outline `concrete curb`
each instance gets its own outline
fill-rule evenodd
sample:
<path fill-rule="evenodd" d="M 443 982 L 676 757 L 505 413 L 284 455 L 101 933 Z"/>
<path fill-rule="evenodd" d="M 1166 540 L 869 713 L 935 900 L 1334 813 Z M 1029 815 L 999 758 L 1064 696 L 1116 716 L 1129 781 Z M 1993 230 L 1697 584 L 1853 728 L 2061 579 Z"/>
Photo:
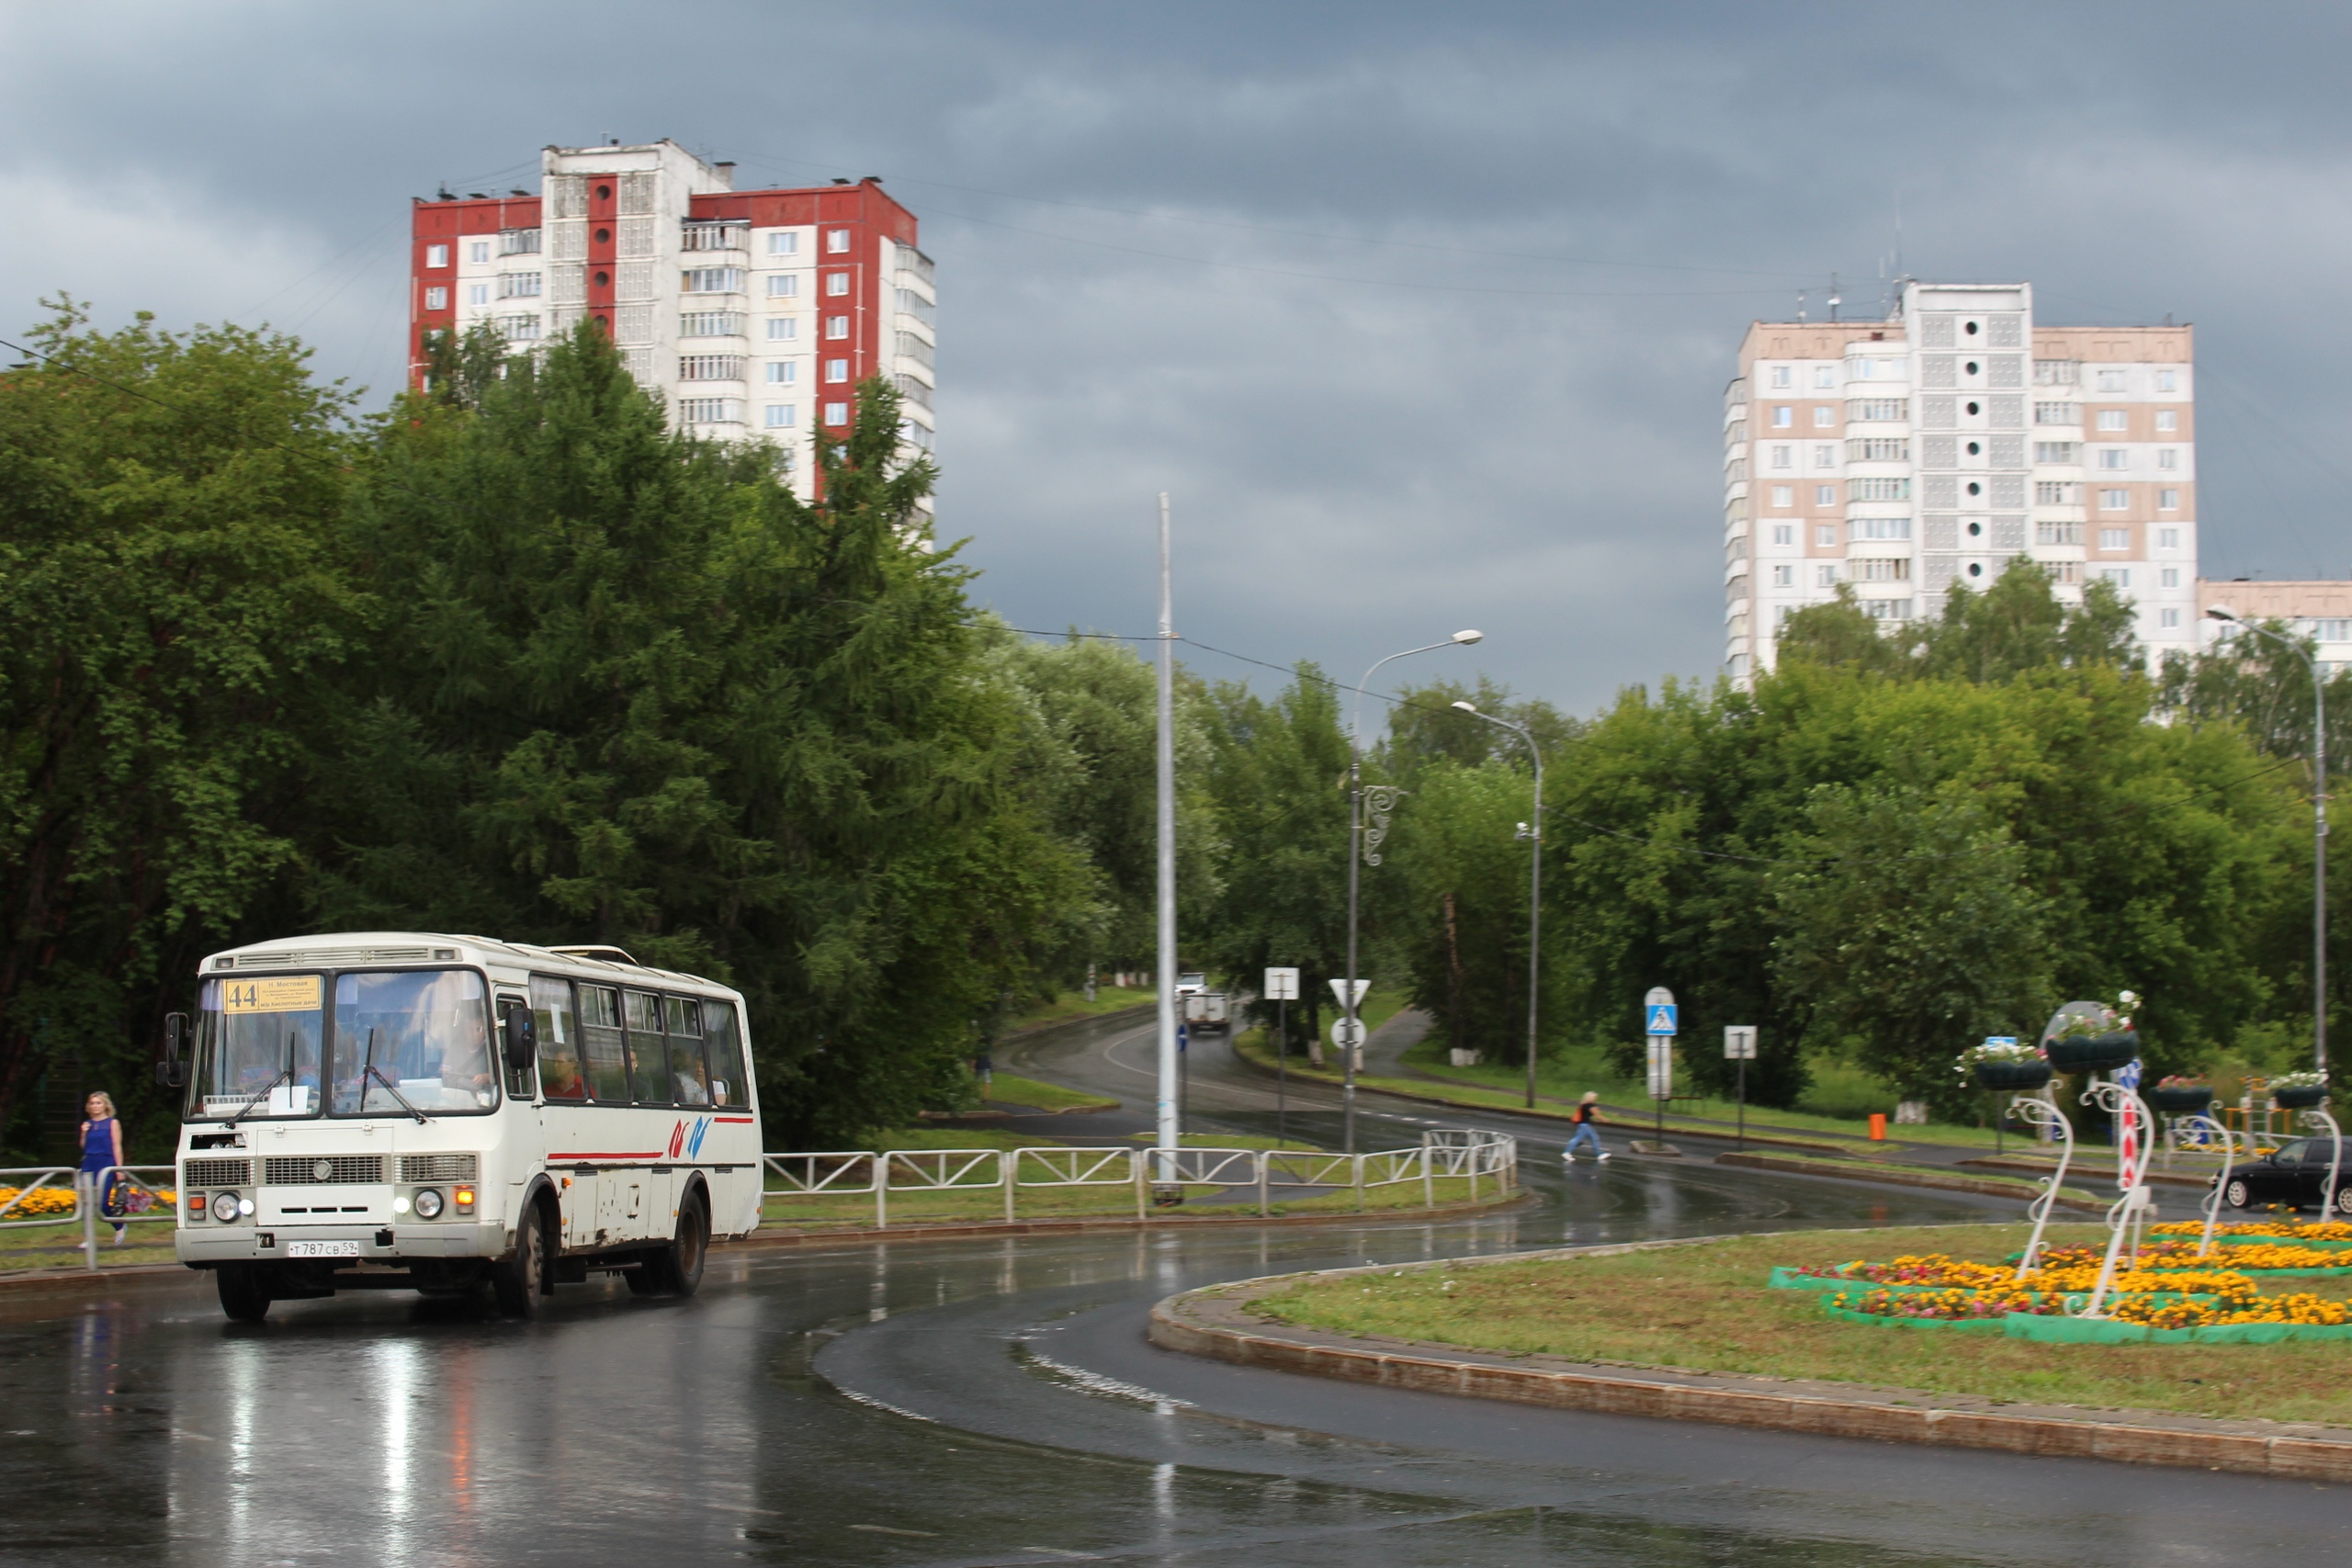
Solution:
<path fill-rule="evenodd" d="M 1852 1171 L 1823 1168 L 1818 1163 L 1735 1152 L 1717 1156 L 1713 1163 L 1881 1185 L 1891 1185 L 1946 1190 L 2030 1201 L 2034 1196 L 2005 1183 L 1913 1168 L 1858 1167 Z M 2109 1204 L 2060 1195 L 2054 1206 L 2078 1212 L 2105 1213 Z"/>
<path fill-rule="evenodd" d="M 1246 1312 L 1243 1299 L 1291 1280 L 1394 1270 L 1385 1267 L 1263 1278 L 1171 1296 L 1154 1305 L 1148 1332 L 1150 1342 L 1164 1348 L 1251 1367 L 1367 1382 L 1387 1387 L 1550 1407 L 1836 1437 L 2239 1472 L 2312 1482 L 2352 1482 L 2352 1436 L 2312 1425 L 2216 1420 L 2139 1411 L 2109 1419 L 2062 1407 L 2023 1406 L 1912 1391 L 1574 1363 L 1553 1358 L 1486 1356 L 1434 1345 L 1292 1329 Z M 1676 1241 L 1446 1260 L 1416 1268 L 1469 1268 L 1486 1264 L 1628 1252 L 1697 1243 Z"/>

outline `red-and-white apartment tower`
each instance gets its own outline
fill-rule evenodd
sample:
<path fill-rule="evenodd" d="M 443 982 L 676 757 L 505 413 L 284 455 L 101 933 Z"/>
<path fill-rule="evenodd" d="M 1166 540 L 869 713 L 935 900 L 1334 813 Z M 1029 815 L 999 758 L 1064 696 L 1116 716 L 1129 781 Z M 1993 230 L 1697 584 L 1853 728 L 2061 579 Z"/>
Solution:
<path fill-rule="evenodd" d="M 705 436 L 770 439 L 786 457 L 793 484 L 806 497 L 812 480 L 811 444 L 819 434 L 846 434 L 859 381 L 881 374 L 901 390 L 905 441 L 926 453 L 933 446 L 934 286 L 933 262 L 917 248 L 917 220 L 870 178 L 807 188 L 737 191 L 731 163 L 708 164 L 666 139 L 649 145 L 544 149 L 540 193 L 416 201 L 413 234 L 411 386 L 424 386 L 428 334 L 488 326 L 519 352 L 593 318 L 608 331 L 639 384 L 662 395 L 676 425 Z"/>

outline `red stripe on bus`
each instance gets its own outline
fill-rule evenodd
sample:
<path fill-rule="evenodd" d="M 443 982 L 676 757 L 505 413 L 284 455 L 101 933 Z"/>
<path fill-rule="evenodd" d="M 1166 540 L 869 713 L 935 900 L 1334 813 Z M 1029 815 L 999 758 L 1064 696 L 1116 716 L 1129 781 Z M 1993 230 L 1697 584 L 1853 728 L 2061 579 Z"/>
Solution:
<path fill-rule="evenodd" d="M 639 1152 L 550 1153 L 545 1157 L 551 1161 L 594 1159 L 655 1159 L 662 1157 L 663 1150 Z"/>
<path fill-rule="evenodd" d="M 720 1124 L 751 1124 L 754 1119 L 747 1117 L 739 1118 L 728 1117 L 718 1117 L 713 1120 Z"/>

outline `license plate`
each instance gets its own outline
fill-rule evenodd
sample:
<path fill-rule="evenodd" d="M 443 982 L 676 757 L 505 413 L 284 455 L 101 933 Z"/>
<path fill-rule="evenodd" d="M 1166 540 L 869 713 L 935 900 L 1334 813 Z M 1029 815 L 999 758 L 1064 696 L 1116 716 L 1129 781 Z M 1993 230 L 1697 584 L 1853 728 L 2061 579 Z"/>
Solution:
<path fill-rule="evenodd" d="M 360 1256 L 360 1244 L 356 1239 L 293 1241 L 287 1245 L 286 1256 L 296 1258 L 356 1258 Z"/>

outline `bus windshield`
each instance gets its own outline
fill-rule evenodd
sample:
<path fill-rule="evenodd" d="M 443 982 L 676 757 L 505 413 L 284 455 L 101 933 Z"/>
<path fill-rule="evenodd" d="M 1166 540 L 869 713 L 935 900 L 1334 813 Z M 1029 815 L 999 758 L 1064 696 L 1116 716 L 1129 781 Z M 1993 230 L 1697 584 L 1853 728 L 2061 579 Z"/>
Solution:
<path fill-rule="evenodd" d="M 492 1054 L 484 984 L 477 971 L 447 970 L 342 974 L 336 977 L 331 1070 L 331 1112 L 337 1115 L 478 1112 L 495 1107 L 498 1086 Z"/>
<path fill-rule="evenodd" d="M 318 1112 L 324 976 L 314 974 L 204 980 L 201 988 L 195 1065 L 187 1110 L 190 1118 L 307 1116 Z"/>

